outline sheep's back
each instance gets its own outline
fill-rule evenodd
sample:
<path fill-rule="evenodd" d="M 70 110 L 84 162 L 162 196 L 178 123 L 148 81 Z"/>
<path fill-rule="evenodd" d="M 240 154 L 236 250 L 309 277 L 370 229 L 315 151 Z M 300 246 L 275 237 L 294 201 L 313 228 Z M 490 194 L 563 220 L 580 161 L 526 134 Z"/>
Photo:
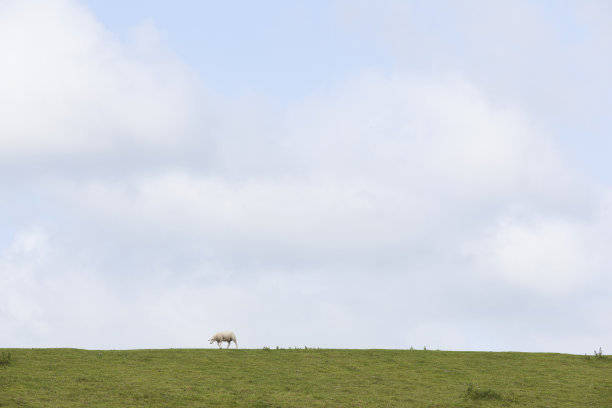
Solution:
<path fill-rule="evenodd" d="M 226 331 L 224 332 L 220 332 L 214 335 L 213 338 L 216 341 L 228 341 L 232 340 L 235 341 L 236 337 L 234 333 L 230 331 Z"/>

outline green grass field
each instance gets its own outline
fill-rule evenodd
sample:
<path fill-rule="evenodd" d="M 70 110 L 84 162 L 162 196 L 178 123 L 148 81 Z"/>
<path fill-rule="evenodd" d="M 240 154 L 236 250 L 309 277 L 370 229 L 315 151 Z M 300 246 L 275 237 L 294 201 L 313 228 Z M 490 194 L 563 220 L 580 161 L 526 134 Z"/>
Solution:
<path fill-rule="evenodd" d="M 558 354 L 384 350 L 245 350 L 182 349 L 121 351 L 90 351 L 70 349 L 0 349 L 3 353 L 11 352 L 10 362 L 0 365 L 0 407 L 342 407 L 612 407 L 612 357 L 599 358 Z"/>

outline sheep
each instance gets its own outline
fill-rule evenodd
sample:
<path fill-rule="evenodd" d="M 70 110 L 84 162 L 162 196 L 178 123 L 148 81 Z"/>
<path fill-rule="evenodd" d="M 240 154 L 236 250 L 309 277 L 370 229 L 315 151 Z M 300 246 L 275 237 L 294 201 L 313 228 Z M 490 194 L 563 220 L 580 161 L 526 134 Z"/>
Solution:
<path fill-rule="evenodd" d="M 211 344 L 215 341 L 220 349 L 221 348 L 221 344 L 222 342 L 226 342 L 228 343 L 227 348 L 229 348 L 231 344 L 232 340 L 235 344 L 236 348 L 238 348 L 237 342 L 235 334 L 231 331 L 224 331 L 226 332 L 221 332 L 217 333 L 214 335 L 209 339 L 209 343 Z"/>

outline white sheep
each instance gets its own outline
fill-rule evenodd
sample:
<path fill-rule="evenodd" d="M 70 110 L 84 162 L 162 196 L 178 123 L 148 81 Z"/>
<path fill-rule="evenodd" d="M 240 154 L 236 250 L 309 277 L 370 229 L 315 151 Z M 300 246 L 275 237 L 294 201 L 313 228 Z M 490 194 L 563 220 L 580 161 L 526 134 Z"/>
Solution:
<path fill-rule="evenodd" d="M 235 334 L 231 331 L 226 331 L 222 332 L 219 332 L 212 336 L 209 340 L 210 344 L 214 343 L 212 342 L 217 342 L 218 347 L 221 348 L 221 344 L 222 342 L 226 342 L 228 343 L 227 348 L 229 348 L 231 344 L 232 340 L 235 344 L 236 348 L 238 348 L 237 342 Z"/>

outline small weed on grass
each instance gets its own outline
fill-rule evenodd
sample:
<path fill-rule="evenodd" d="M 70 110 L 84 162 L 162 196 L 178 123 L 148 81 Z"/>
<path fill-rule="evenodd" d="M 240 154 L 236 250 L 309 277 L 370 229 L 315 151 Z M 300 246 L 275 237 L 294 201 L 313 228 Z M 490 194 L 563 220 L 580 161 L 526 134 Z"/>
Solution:
<path fill-rule="evenodd" d="M 465 394 L 468 399 L 477 400 L 503 400 L 502 395 L 495 391 L 490 389 L 482 390 L 476 386 L 471 383 L 468 386 Z"/>
<path fill-rule="evenodd" d="M 12 356 L 10 352 L 4 352 L 0 353 L 0 366 L 7 366 L 11 364 L 12 362 Z"/>
<path fill-rule="evenodd" d="M 585 354 L 584 356 L 586 360 L 596 359 L 600 359 L 602 360 L 606 358 L 606 356 L 604 355 L 601 347 L 599 347 L 599 350 L 594 350 L 592 356 Z"/>

